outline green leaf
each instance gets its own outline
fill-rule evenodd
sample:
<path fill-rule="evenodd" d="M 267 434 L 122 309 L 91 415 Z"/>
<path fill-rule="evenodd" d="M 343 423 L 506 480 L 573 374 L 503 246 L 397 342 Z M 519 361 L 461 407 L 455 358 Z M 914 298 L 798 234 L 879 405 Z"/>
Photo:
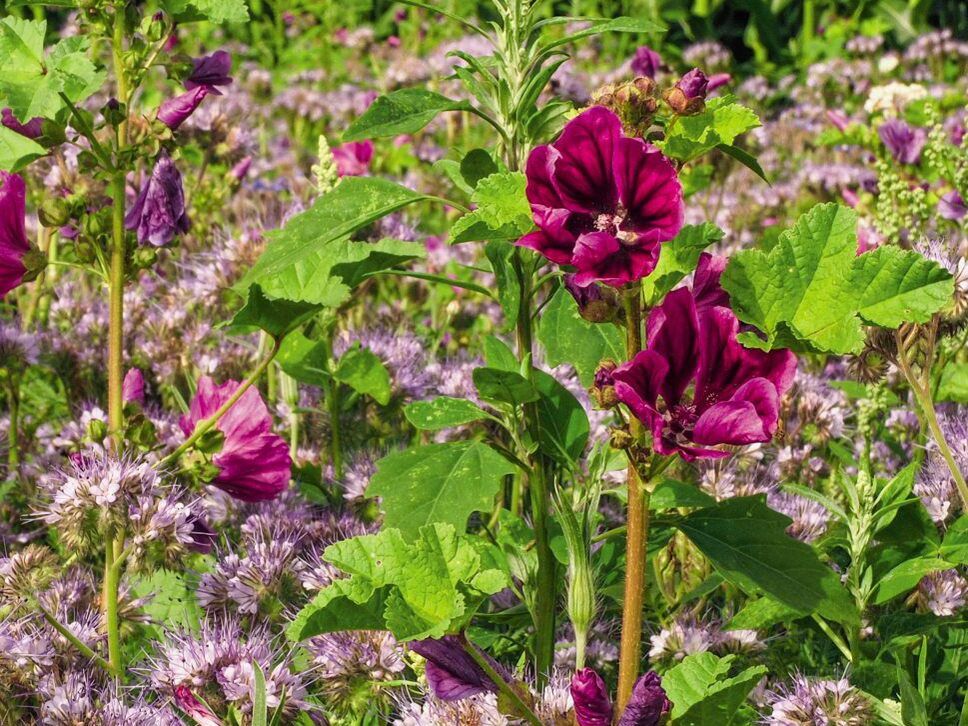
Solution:
<path fill-rule="evenodd" d="M 434 92 L 421 88 L 406 88 L 378 97 L 362 115 L 354 121 L 344 133 L 342 138 L 344 142 L 395 136 L 403 134 L 412 134 L 421 130 L 440 113 L 446 111 L 467 110 L 471 107 L 467 102 L 453 100 Z"/>
<path fill-rule="evenodd" d="M 471 190 L 475 189 L 481 180 L 500 171 L 499 167 L 489 152 L 481 148 L 473 149 L 464 156 L 459 165 L 460 174 Z"/>
<path fill-rule="evenodd" d="M 642 281 L 643 291 L 647 305 L 653 307 L 659 304 L 665 295 L 695 269 L 701 254 L 710 244 L 722 240 L 725 235 L 723 231 L 707 221 L 700 225 L 686 225 L 674 239 L 661 245 L 659 260 L 653 273 Z"/>
<path fill-rule="evenodd" d="M 390 374 L 379 357 L 370 350 L 360 347 L 359 343 L 355 343 L 340 359 L 333 374 L 334 378 L 349 386 L 359 393 L 370 396 L 380 404 L 384 406 L 388 404 L 392 394 Z"/>
<path fill-rule="evenodd" d="M 755 630 L 764 629 L 781 622 L 791 621 L 803 617 L 802 613 L 779 602 L 769 597 L 762 597 L 755 600 L 747 601 L 739 611 L 725 626 L 724 630 L 741 630 L 746 629 Z"/>
<path fill-rule="evenodd" d="M 897 662 L 897 673 L 901 702 L 901 712 L 902 720 L 905 726 L 930 726 L 927 711 L 922 695 L 915 686 L 906 670 Z"/>
<path fill-rule="evenodd" d="M 734 255 L 720 280 L 739 318 L 766 333 L 766 341 L 748 332 L 739 337 L 745 345 L 767 349 L 784 347 L 817 352 L 847 353 L 860 351 L 864 338 L 861 320 L 886 327 L 896 327 L 905 321 L 924 322 L 950 299 L 953 283 L 947 271 L 915 252 L 887 245 L 857 257 L 856 213 L 837 204 L 819 204 L 800 217 L 792 229 L 784 231 L 771 251 L 745 250 Z"/>
<path fill-rule="evenodd" d="M 574 18 L 587 24 L 582 29 L 558 39 L 546 45 L 545 50 L 571 43 L 587 37 L 610 32 L 633 33 L 637 34 L 658 33 L 665 31 L 666 27 L 649 19 L 622 16 L 612 19 L 598 19 Z"/>
<path fill-rule="evenodd" d="M 659 144 L 665 154 L 679 160 L 686 162 L 698 157 L 721 145 L 731 147 L 736 137 L 759 126 L 760 122 L 755 112 L 737 103 L 731 95 L 708 100 L 704 111 L 695 115 L 678 117 L 675 123 L 666 129 L 666 139 Z"/>
<path fill-rule="evenodd" d="M 439 523 L 422 527 L 416 538 L 410 543 L 398 529 L 386 528 L 377 533 L 340 541 L 326 548 L 323 558 L 350 576 L 336 580 L 299 613 L 287 631 L 290 638 L 297 641 L 325 632 L 360 629 L 388 629 L 401 641 L 441 636 L 463 628 L 484 600 L 507 585 L 506 577 L 495 566 L 494 548 L 479 538 L 457 534 L 453 526 Z"/>
<path fill-rule="evenodd" d="M 516 372 L 519 368 L 519 364 L 512 350 L 501 340 L 493 335 L 488 335 L 484 341 L 484 351 L 485 361 L 488 367 L 503 370 Z"/>
<path fill-rule="evenodd" d="M 538 439 L 541 451 L 565 466 L 572 465 L 579 460 L 586 447 L 590 431 L 590 425 L 584 409 L 574 395 L 552 376 L 540 370 L 532 371 L 534 385 L 540 396 L 536 404 L 538 425 Z"/>
<path fill-rule="evenodd" d="M 732 157 L 748 168 L 769 184 L 770 181 L 756 158 L 751 154 L 743 149 L 731 144 L 718 144 L 716 148 L 726 154 Z"/>
<path fill-rule="evenodd" d="M 480 366 L 473 371 L 472 376 L 475 385 L 481 398 L 487 401 L 512 405 L 520 405 L 538 400 L 540 394 L 533 383 L 516 371 L 512 371 Z"/>
<path fill-rule="evenodd" d="M 46 20 L 26 20 L 11 16 L 0 19 L 0 103 L 11 108 L 14 115 L 23 123 L 35 117 L 52 118 L 63 108 L 62 92 L 74 103 L 81 102 L 100 88 L 105 76 L 87 56 L 89 41 L 81 36 L 66 38 L 55 45 L 49 53 L 45 54 Z"/>
<path fill-rule="evenodd" d="M 676 522 L 676 526 L 694 543 L 727 580 L 751 594 L 761 590 L 785 605 L 803 614 L 816 612 L 838 622 L 854 622 L 858 617 L 851 600 L 835 572 L 821 561 L 810 546 L 787 535 L 785 530 L 793 520 L 768 508 L 762 496 L 753 496 L 730 499 L 692 513 Z"/>
<path fill-rule="evenodd" d="M 521 301 L 521 288 L 513 262 L 515 251 L 514 246 L 507 242 L 500 240 L 492 240 L 485 245 L 485 253 L 491 265 L 497 285 L 497 298 L 504 313 L 504 330 L 514 326 L 519 316 Z"/>
<path fill-rule="evenodd" d="M 334 190 L 319 198 L 311 208 L 289 221 L 282 229 L 269 233 L 269 244 L 254 266 L 237 286 L 242 289 L 259 282 L 267 296 L 337 306 L 348 300 L 352 288 L 372 273 L 424 255 L 423 245 L 390 240 L 373 243 L 349 241 L 349 235 L 391 213 L 428 197 L 386 180 L 375 177 L 345 177 Z"/>
<path fill-rule="evenodd" d="M 254 284 L 249 288 L 247 302 L 235 315 L 229 325 L 233 328 L 249 331 L 255 327 L 262 330 L 275 339 L 279 339 L 304 323 L 320 310 L 321 306 L 309 303 L 266 298 L 259 285 Z"/>
<path fill-rule="evenodd" d="M 588 386 L 592 384 L 595 372 L 603 359 L 621 361 L 626 357 L 623 335 L 614 325 L 590 323 L 581 317 L 575 300 L 565 289 L 560 287 L 546 306 L 538 326 L 538 338 L 544 346 L 548 365 L 555 366 L 565 363 L 572 365 L 578 373 L 583 385 Z"/>
<path fill-rule="evenodd" d="M 460 426 L 484 419 L 491 418 L 489 414 L 471 401 L 464 399 L 442 396 L 429 401 L 416 401 L 406 406 L 404 413 L 408 421 L 417 428 L 423 430 L 435 431 Z"/>
<path fill-rule="evenodd" d="M 440 444 L 433 444 L 390 454 L 377 462 L 377 470 L 371 479 L 366 492 L 368 497 L 381 497 L 385 526 L 399 529 L 406 538 L 415 538 L 422 526 L 440 522 L 448 523 L 463 533 L 468 517 L 474 512 L 490 510 L 504 477 L 515 471 L 514 466 L 490 447 L 478 441 L 459 441 Z"/>
<path fill-rule="evenodd" d="M 968 515 L 962 515 L 950 525 L 940 546 L 940 556 L 955 565 L 968 565 Z"/>
<path fill-rule="evenodd" d="M 665 509 L 682 508 L 707 507 L 715 504 L 716 500 L 694 485 L 671 479 L 663 478 L 656 487 L 650 498 L 649 505 L 650 509 L 659 510 Z"/>
<path fill-rule="evenodd" d="M 131 589 L 134 596 L 148 598 L 148 603 L 141 609 L 150 617 L 153 622 L 188 629 L 196 629 L 200 623 L 202 612 L 195 597 L 194 590 L 181 573 L 165 569 L 158 569 L 148 574 L 137 574 L 131 578 Z"/>
<path fill-rule="evenodd" d="M 300 382 L 318 386 L 322 384 L 327 375 L 328 362 L 327 347 L 325 343 L 307 338 L 302 332 L 297 330 L 289 334 L 285 339 L 277 356 L 276 361 L 285 373 Z"/>
<path fill-rule="evenodd" d="M 268 712 L 265 675 L 257 660 L 253 660 L 252 664 L 254 672 L 254 689 L 252 709 L 252 726 L 267 726 L 268 716 Z"/>
<path fill-rule="evenodd" d="M 670 716 L 675 726 L 707 726 L 711 724 L 728 724 L 749 693 L 768 671 L 764 666 L 751 667 L 732 677 L 728 676 L 730 666 L 736 656 L 731 655 L 720 658 L 708 651 L 687 656 L 663 676 L 662 685 L 673 706 Z"/>
<path fill-rule="evenodd" d="M 884 575 L 877 584 L 872 603 L 880 605 L 898 596 L 911 591 L 925 575 L 954 567 L 951 563 L 934 556 L 928 557 L 919 557 L 902 562 Z"/>
<path fill-rule="evenodd" d="M 534 227 L 531 210 L 526 194 L 527 179 L 522 172 L 498 172 L 485 177 L 479 181 L 471 198 L 476 207 L 473 211 L 458 219 L 451 229 L 451 243 L 486 240 L 517 240 Z"/>
<path fill-rule="evenodd" d="M 36 142 L 13 131 L 4 126 L 0 126 L 0 170 L 16 173 L 26 168 L 29 164 L 47 153 L 46 149 Z"/>
<path fill-rule="evenodd" d="M 171 14 L 178 17 L 179 22 L 188 22 L 206 19 L 218 24 L 233 23 L 246 23 L 250 18 L 246 0 L 164 0 L 161 5 Z"/>
<path fill-rule="evenodd" d="M 936 399 L 964 404 L 968 403 L 968 363 L 958 362 L 952 362 L 946 364 L 942 370 Z"/>

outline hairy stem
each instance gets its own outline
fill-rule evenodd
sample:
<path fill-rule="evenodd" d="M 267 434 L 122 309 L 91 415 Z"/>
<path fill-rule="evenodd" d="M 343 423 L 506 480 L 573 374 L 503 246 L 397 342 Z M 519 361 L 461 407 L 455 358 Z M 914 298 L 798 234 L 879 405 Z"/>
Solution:
<path fill-rule="evenodd" d="M 625 578 L 620 654 L 617 704 L 619 713 L 626 707 L 639 673 L 641 654 L 641 644 L 649 517 L 649 494 L 642 480 L 633 454 L 628 467 L 628 495 Z M 624 299 L 627 325 L 626 338 L 627 359 L 631 360 L 642 349 L 642 313 L 639 285 L 634 285 L 627 290 Z M 643 427 L 635 416 L 630 416 L 630 425 L 633 447 L 637 447 L 642 439 Z"/>
<path fill-rule="evenodd" d="M 109 662 L 95 652 L 86 644 L 78 638 L 50 612 L 40 604 L 37 605 L 39 611 L 46 621 L 84 656 L 91 659 L 107 672 L 112 674 L 115 672 Z"/>

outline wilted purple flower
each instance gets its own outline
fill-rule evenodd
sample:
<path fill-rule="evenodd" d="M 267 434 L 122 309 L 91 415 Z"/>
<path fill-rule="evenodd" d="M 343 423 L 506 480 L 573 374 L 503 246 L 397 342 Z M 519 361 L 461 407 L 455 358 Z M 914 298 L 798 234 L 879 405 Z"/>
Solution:
<path fill-rule="evenodd" d="M 0 171 L 0 299 L 23 282 L 28 271 L 23 259 L 31 251 L 25 228 L 25 211 L 26 189 L 23 179 L 18 175 Z"/>
<path fill-rule="evenodd" d="M 682 193 L 675 168 L 659 151 L 638 138 L 624 137 L 619 117 L 605 107 L 597 106 L 587 110 L 568 123 L 556 143 L 537 147 L 527 161 L 527 194 L 538 231 L 525 235 L 517 244 L 536 250 L 556 264 L 570 264 L 577 268 L 574 284 L 584 287 L 597 281 L 616 287 L 641 279 L 651 273 L 658 259 L 660 244 L 675 237 L 681 227 L 683 214 Z"/>
<path fill-rule="evenodd" d="M 189 688 L 183 685 L 175 688 L 173 694 L 173 699 L 176 706 L 188 716 L 199 726 L 222 726 L 221 720 L 195 696 Z"/>
<path fill-rule="evenodd" d="M 709 80 L 704 72 L 698 68 L 694 68 L 680 78 L 680 80 L 675 84 L 675 88 L 679 89 L 685 96 L 687 100 L 699 98 L 705 98 L 708 88 Z"/>
<path fill-rule="evenodd" d="M 897 118 L 891 118 L 881 124 L 877 133 L 896 161 L 907 164 L 917 164 L 920 159 L 921 151 L 927 140 L 927 135 L 924 129 L 916 128 Z"/>
<path fill-rule="evenodd" d="M 22 124 L 15 116 L 10 108 L 3 108 L 0 112 L 0 122 L 5 127 L 21 135 L 31 139 L 38 139 L 42 134 L 42 126 L 44 118 L 39 117 L 33 118 Z"/>
<path fill-rule="evenodd" d="M 564 276 L 563 284 L 567 291 L 576 301 L 581 317 L 591 322 L 599 323 L 608 321 L 613 319 L 620 305 L 615 292 L 610 288 L 604 288 L 596 283 L 584 286 L 577 285 L 575 281 L 576 275 L 569 274 Z"/>
<path fill-rule="evenodd" d="M 448 635 L 440 639 L 427 639 L 410 643 L 409 648 L 426 659 L 426 676 L 435 696 L 444 701 L 454 701 L 485 693 L 496 693 L 498 689 L 496 685 L 465 649 L 458 636 Z M 486 653 L 482 653 L 497 673 L 510 682 L 511 677 L 504 667 L 492 659 Z"/>
<path fill-rule="evenodd" d="M 182 178 L 180 172 L 167 154 L 163 152 L 138 197 L 125 217 L 125 225 L 127 229 L 136 231 L 139 243 L 159 247 L 169 244 L 176 235 L 189 231 L 190 223 L 186 212 Z"/>
<path fill-rule="evenodd" d="M 606 685 L 600 676 L 591 668 L 585 668 L 576 672 L 573 677 L 570 688 L 574 707 L 575 720 L 579 726 L 611 726 L 613 711 Z"/>
<path fill-rule="evenodd" d="M 647 46 L 640 46 L 636 50 L 633 58 L 631 62 L 631 70 L 635 76 L 646 77 L 651 79 L 655 79 L 657 72 L 663 63 L 658 53 Z"/>
<path fill-rule="evenodd" d="M 143 374 L 140 369 L 135 367 L 128 370 L 124 378 L 122 386 L 122 396 L 124 404 L 133 403 L 143 407 L 145 401 L 145 384 Z"/>
<path fill-rule="evenodd" d="M 196 86 L 194 89 L 167 100 L 162 103 L 157 112 L 157 119 L 174 131 L 192 115 L 207 95 L 213 91 L 209 86 Z"/>
<path fill-rule="evenodd" d="M 796 357 L 788 350 L 766 352 L 745 348 L 736 338 L 740 324 L 734 313 L 726 307 L 714 307 L 698 312 L 691 291 L 679 288 L 668 295 L 662 305 L 652 311 L 648 321 L 648 348 L 614 371 L 616 395 L 652 430 L 655 450 L 663 454 L 680 453 L 687 461 L 699 457 L 722 457 L 729 453 L 721 445 L 737 446 L 769 441 L 776 430 L 779 414 L 779 399 L 792 383 L 796 368 Z M 687 389 L 694 383 L 695 389 L 691 400 L 684 397 Z"/>
<path fill-rule="evenodd" d="M 220 470 L 212 484 L 243 501 L 255 502 L 274 498 L 286 488 L 290 480 L 291 464 L 288 445 L 284 439 L 273 432 L 271 416 L 257 388 L 251 386 L 216 423 L 216 428 L 225 436 L 221 451 L 213 456 L 213 462 Z M 187 414 L 180 418 L 179 424 L 185 436 L 190 436 L 199 422 L 210 417 L 233 395 L 240 384 L 230 380 L 218 387 L 210 377 L 201 378 Z"/>
<path fill-rule="evenodd" d="M 232 63 L 231 54 L 221 49 L 211 55 L 193 59 L 193 71 L 186 80 L 184 85 L 187 90 L 191 91 L 204 86 L 212 95 L 223 95 L 217 87 L 230 85 L 233 81 L 230 75 Z"/>
<path fill-rule="evenodd" d="M 836 724 L 840 726 L 866 726 L 874 721 L 871 705 L 867 698 L 853 687 L 845 677 L 838 680 L 810 679 L 797 673 L 789 685 L 781 684 L 777 690 L 767 693 L 767 702 L 773 709 L 765 717 L 763 723 L 767 726 L 814 726 L 818 724 Z"/>
<path fill-rule="evenodd" d="M 938 202 L 938 213 L 942 218 L 955 221 L 960 220 L 968 213 L 968 208 L 961 196 L 955 189 L 941 196 Z"/>
<path fill-rule="evenodd" d="M 618 726 L 659 726 L 665 715 L 669 713 L 673 705 L 668 699 L 664 690 L 661 685 L 661 678 L 657 673 L 650 671 L 640 677 L 634 686 L 630 699 L 618 722 Z"/>
<path fill-rule="evenodd" d="M 340 177 L 349 176 L 362 176 L 368 173 L 374 152 L 374 143 L 369 140 L 350 142 L 332 149 L 332 154 L 337 166 L 337 170 Z"/>

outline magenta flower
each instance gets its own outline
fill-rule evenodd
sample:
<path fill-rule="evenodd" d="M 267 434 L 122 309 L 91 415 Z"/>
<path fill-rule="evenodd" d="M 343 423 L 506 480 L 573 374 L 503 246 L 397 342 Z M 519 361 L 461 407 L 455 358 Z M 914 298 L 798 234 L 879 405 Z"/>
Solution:
<path fill-rule="evenodd" d="M 43 118 L 39 117 L 32 118 L 25 123 L 21 123 L 15 116 L 10 108 L 3 108 L 0 112 L 0 122 L 5 127 L 21 135 L 31 139 L 38 139 L 42 134 L 42 130 Z"/>
<path fill-rule="evenodd" d="M 200 85 L 191 90 L 163 102 L 157 112 L 157 119 L 174 131 L 192 115 L 207 95 L 213 91 L 212 87 Z"/>
<path fill-rule="evenodd" d="M 253 162 L 252 156 L 246 156 L 234 165 L 230 171 L 229 174 L 231 178 L 239 182 L 243 181 L 248 174 Z"/>
<path fill-rule="evenodd" d="M 188 231 L 190 224 L 185 208 L 184 192 L 180 172 L 167 154 L 163 152 L 135 202 L 129 210 L 125 218 L 125 227 L 130 230 L 136 230 L 139 243 L 160 247 L 170 243 L 175 236 Z"/>
<path fill-rule="evenodd" d="M 411 643 L 409 648 L 427 660 L 425 674 L 435 696 L 444 701 L 453 701 L 460 700 L 484 693 L 496 693 L 498 689 L 496 685 L 465 649 L 458 636 L 448 635 L 440 639 L 427 639 Z M 511 674 L 502 666 L 485 653 L 481 653 L 496 672 L 508 681 L 512 680 Z"/>
<path fill-rule="evenodd" d="M 729 296 L 720 285 L 720 279 L 728 261 L 726 257 L 711 254 L 703 252 L 700 256 L 697 266 L 693 276 L 692 291 L 697 313 L 701 313 L 707 309 L 718 306 L 729 307 Z"/>
<path fill-rule="evenodd" d="M 221 720 L 207 707 L 196 697 L 188 687 L 182 685 L 175 688 L 173 694 L 173 699 L 177 707 L 193 720 L 193 722 L 199 726 L 222 726 Z"/>
<path fill-rule="evenodd" d="M 842 112 L 835 110 L 828 110 L 826 113 L 827 118 L 834 127 L 841 132 L 845 132 L 849 125 L 850 121 L 849 117 Z"/>
<path fill-rule="evenodd" d="M 369 140 L 355 142 L 349 142 L 331 150 L 337 165 L 337 169 L 339 177 L 348 176 L 362 176 L 368 173 L 374 150 L 374 143 Z"/>
<path fill-rule="evenodd" d="M 638 77 L 647 77 L 653 80 L 662 64 L 661 56 L 658 53 L 647 46 L 640 46 L 636 50 L 633 58 L 631 62 L 631 69 L 634 75 Z"/>
<path fill-rule="evenodd" d="M 920 155 L 928 137 L 923 129 L 913 127 L 901 120 L 893 118 L 884 122 L 878 129 L 878 134 L 896 161 L 907 164 L 917 164 L 920 159 Z"/>
<path fill-rule="evenodd" d="M 25 228 L 25 208 L 26 190 L 24 181 L 20 176 L 0 171 L 0 299 L 22 283 L 28 271 L 23 259 L 31 251 Z"/>
<path fill-rule="evenodd" d="M 617 726 L 660 726 L 673 706 L 661 685 L 660 675 L 650 671 L 640 677 L 634 686 L 630 699 L 618 721 Z M 587 668 L 574 674 L 570 687 L 574 708 L 575 720 L 579 726 L 611 726 L 613 715 L 613 710 L 605 684 L 594 670 Z"/>
<path fill-rule="evenodd" d="M 568 123 L 556 143 L 537 147 L 527 161 L 527 194 L 538 230 L 522 237 L 517 244 L 536 250 L 554 263 L 573 265 L 577 271 L 573 281 L 580 287 L 600 282 L 617 287 L 639 280 L 652 272 L 658 259 L 660 244 L 675 237 L 682 225 L 683 212 L 682 193 L 674 166 L 656 149 L 640 139 L 624 137 L 619 117 L 604 107 L 596 106 L 587 110 Z"/>
<path fill-rule="evenodd" d="M 965 217 L 968 212 L 968 207 L 958 191 L 953 190 L 940 197 L 937 207 L 939 216 L 945 219 L 957 221 Z"/>
<path fill-rule="evenodd" d="M 231 55 L 222 49 L 211 55 L 193 59 L 193 70 L 184 83 L 186 90 L 191 91 L 200 87 L 205 87 L 212 95 L 223 95 L 217 87 L 230 85 L 233 81 L 230 75 L 232 63 Z"/>
<path fill-rule="evenodd" d="M 217 422 L 216 427 L 224 437 L 222 448 L 211 460 L 220 469 L 212 484 L 238 499 L 251 502 L 273 499 L 288 486 L 291 470 L 289 447 L 283 438 L 273 432 L 271 416 L 258 390 L 252 387 L 245 391 L 239 399 Z M 181 417 L 179 424 L 184 434 L 190 436 L 199 422 L 212 416 L 235 392 L 241 384 L 231 380 L 218 387 L 210 377 L 201 378 L 187 414 Z"/>
<path fill-rule="evenodd" d="M 135 367 L 128 370 L 123 380 L 122 389 L 122 399 L 125 404 L 134 403 L 139 406 L 143 406 L 145 402 L 145 384 L 143 374 L 140 369 Z"/>
<path fill-rule="evenodd" d="M 613 371 L 616 395 L 652 431 L 654 449 L 661 454 L 680 453 L 684 459 L 723 457 L 728 453 L 722 446 L 737 446 L 770 440 L 776 430 L 779 413 L 779 399 L 792 383 L 797 358 L 788 350 L 767 352 L 745 348 L 736 338 L 740 322 L 729 308 L 718 306 L 698 308 L 692 293 L 683 287 L 670 293 L 662 304 L 653 310 L 648 321 L 648 349 Z"/>
<path fill-rule="evenodd" d="M 732 78 L 731 74 L 727 73 L 718 73 L 708 78 L 708 82 L 706 92 L 710 93 L 731 82 Z"/>

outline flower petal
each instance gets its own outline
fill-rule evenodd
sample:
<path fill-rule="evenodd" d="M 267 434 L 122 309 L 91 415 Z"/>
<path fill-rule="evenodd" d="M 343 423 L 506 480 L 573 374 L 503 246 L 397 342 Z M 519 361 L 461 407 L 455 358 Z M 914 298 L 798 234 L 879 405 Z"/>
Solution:
<path fill-rule="evenodd" d="M 701 414 L 693 431 L 693 439 L 696 443 L 708 445 L 742 445 L 769 441 L 776 429 L 779 413 L 779 398 L 774 384 L 763 378 L 754 378 L 741 385 L 730 400 L 716 403 Z"/>
<path fill-rule="evenodd" d="M 559 156 L 555 161 L 552 179 L 558 193 L 569 210 L 594 214 L 615 211 L 618 198 L 612 167 L 615 146 L 622 135 L 621 121 L 614 113 L 604 107 L 596 106 L 587 110 L 568 123 L 559 138 L 553 145 Z"/>
<path fill-rule="evenodd" d="M 577 269 L 575 283 L 582 287 L 597 282 L 619 287 L 646 277 L 654 269 L 659 257 L 659 244 L 643 237 L 633 244 L 625 244 L 606 232 L 589 232 L 578 237 L 571 262 Z"/>
<path fill-rule="evenodd" d="M 669 370 L 660 388 L 660 392 L 667 405 L 671 406 L 678 403 L 696 374 L 699 357 L 699 323 L 692 295 L 689 290 L 682 288 L 668 294 L 662 304 L 651 312 L 647 325 L 649 349 L 661 355 L 668 363 Z"/>
<path fill-rule="evenodd" d="M 623 227 L 648 238 L 654 242 L 663 242 L 673 239 L 682 228 L 684 211 L 681 186 L 674 166 L 660 151 L 640 139 L 623 137 L 615 143 L 613 168 L 620 201 L 627 211 L 627 219 Z"/>

